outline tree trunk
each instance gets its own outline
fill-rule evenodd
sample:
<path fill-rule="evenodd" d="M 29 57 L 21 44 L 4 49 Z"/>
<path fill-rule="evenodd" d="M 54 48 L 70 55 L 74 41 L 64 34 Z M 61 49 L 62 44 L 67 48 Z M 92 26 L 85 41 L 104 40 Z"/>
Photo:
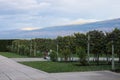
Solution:
<path fill-rule="evenodd" d="M 97 54 L 97 65 L 99 65 L 99 54 Z"/>
<path fill-rule="evenodd" d="M 106 60 L 108 64 L 109 61 L 108 52 L 106 55 Z"/>
<path fill-rule="evenodd" d="M 120 53 L 119 55 L 119 64 L 120 62 Z"/>
<path fill-rule="evenodd" d="M 68 57 L 66 55 L 65 57 L 65 61 L 68 61 Z"/>

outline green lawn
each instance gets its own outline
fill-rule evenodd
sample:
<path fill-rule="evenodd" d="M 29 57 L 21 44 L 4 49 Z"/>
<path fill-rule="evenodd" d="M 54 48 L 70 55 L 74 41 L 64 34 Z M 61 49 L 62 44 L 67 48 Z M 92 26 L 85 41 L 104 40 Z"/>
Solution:
<path fill-rule="evenodd" d="M 106 70 L 110 70 L 111 69 L 111 65 L 104 65 L 96 66 L 98 65 L 84 66 L 79 66 L 75 65 L 79 63 L 75 62 L 67 62 L 69 63 L 65 62 L 19 62 L 25 65 L 30 66 L 34 68 L 42 70 L 50 73 L 65 72 L 70 72 L 85 71 L 93 71 Z M 119 65 L 118 67 L 120 67 Z"/>
<path fill-rule="evenodd" d="M 10 58 L 24 58 L 28 56 L 19 55 L 14 53 L 6 52 L 0 52 L 0 55 Z"/>

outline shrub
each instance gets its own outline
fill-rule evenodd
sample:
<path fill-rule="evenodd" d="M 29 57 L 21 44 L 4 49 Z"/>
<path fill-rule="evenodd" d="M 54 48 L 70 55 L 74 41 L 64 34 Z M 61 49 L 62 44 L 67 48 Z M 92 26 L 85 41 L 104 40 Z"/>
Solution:
<path fill-rule="evenodd" d="M 86 58 L 87 56 L 84 48 L 80 47 L 76 47 L 76 52 L 79 58 L 79 60 L 82 65 L 86 65 L 87 63 Z"/>
<path fill-rule="evenodd" d="M 49 56 L 50 56 L 50 60 L 53 61 L 57 61 L 58 60 L 57 57 L 58 59 L 57 54 L 55 51 L 52 51 Z"/>
<path fill-rule="evenodd" d="M 68 61 L 68 59 L 70 55 L 70 50 L 67 48 L 63 49 L 62 49 L 61 53 L 64 59 L 64 61 Z"/>

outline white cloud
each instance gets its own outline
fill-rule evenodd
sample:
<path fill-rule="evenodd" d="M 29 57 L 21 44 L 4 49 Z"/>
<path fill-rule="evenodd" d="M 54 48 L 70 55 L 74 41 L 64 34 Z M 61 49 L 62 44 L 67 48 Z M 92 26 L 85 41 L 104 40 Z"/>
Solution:
<path fill-rule="evenodd" d="M 84 19 L 80 18 L 76 19 L 64 18 L 62 18 L 58 17 L 60 18 L 54 18 L 56 19 L 52 20 L 51 25 L 52 26 L 66 25 L 70 25 L 83 24 L 89 23 L 99 21 L 101 20 L 91 19 Z"/>
<path fill-rule="evenodd" d="M 3 26 L 3 28 L 7 27 L 8 28 L 21 28 L 19 29 L 29 26 L 36 26 L 42 28 L 51 26 L 55 26 L 73 24 L 81 24 L 90 22 L 94 22 L 98 20 L 105 20 L 111 18 L 116 18 L 120 17 L 120 11 L 118 10 L 120 7 L 120 0 L 0 0 L 0 23 L 1 29 Z M 4 25 L 2 24 L 5 23 Z"/>
<path fill-rule="evenodd" d="M 19 29 L 22 30 L 28 31 L 40 29 L 41 28 L 35 27 L 26 27 L 24 28 Z"/>
<path fill-rule="evenodd" d="M 108 19 L 109 17 L 113 18 L 120 17 L 120 15 L 119 17 L 120 11 L 118 10 L 120 6 L 119 3 L 120 5 L 120 1 L 118 0 L 89 0 L 91 1 L 87 0 L 47 0 L 48 2 L 52 4 L 52 8 L 51 8 L 54 12 L 54 10 L 57 11 L 62 14 L 67 16 L 69 15 L 70 16 L 78 16 L 82 18 L 88 17 L 86 18 L 91 18 L 95 19 L 93 18 L 100 19 Z"/>
<path fill-rule="evenodd" d="M 99 21 L 101 20 L 91 19 L 79 19 L 75 20 L 69 23 L 72 24 L 84 24 L 94 22 Z"/>
<path fill-rule="evenodd" d="M 0 8 L 4 8 L 9 9 L 7 8 L 12 9 L 25 10 L 29 10 L 40 9 L 50 6 L 50 3 L 44 2 L 40 2 L 40 3 L 36 1 L 38 0 L 0 0 Z"/>

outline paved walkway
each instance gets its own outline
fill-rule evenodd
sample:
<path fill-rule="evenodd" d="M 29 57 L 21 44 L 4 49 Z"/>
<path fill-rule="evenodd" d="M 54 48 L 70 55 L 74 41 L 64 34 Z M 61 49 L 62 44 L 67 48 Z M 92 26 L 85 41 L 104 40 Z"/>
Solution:
<path fill-rule="evenodd" d="M 52 73 L 51 75 L 55 77 L 56 79 L 65 80 L 120 80 L 120 74 L 115 73 L 108 71 L 95 71 L 91 72 L 77 72 L 63 73 Z"/>
<path fill-rule="evenodd" d="M 0 57 L 0 80 L 57 80 L 55 79 L 48 74 L 48 73 L 35 69 L 34 69 L 30 67 L 25 66 L 14 61 L 5 57 L 1 56 Z"/>
<path fill-rule="evenodd" d="M 33 68 L 17 63 L 17 62 L 2 56 L 0 56 L 0 80 L 120 80 L 120 74 L 115 73 L 108 71 L 102 71 L 86 72 L 78 72 L 62 73 L 47 73 Z"/>
<path fill-rule="evenodd" d="M 43 58 L 9 58 L 17 62 L 23 62 L 36 61 L 49 61 Z"/>

